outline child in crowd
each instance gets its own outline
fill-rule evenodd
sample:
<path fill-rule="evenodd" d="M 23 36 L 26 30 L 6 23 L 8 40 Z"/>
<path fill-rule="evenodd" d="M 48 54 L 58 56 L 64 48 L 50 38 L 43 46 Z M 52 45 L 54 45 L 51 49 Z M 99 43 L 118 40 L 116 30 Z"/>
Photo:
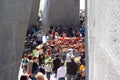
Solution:
<path fill-rule="evenodd" d="M 35 76 L 36 79 L 39 80 L 48 80 L 46 78 L 42 73 L 38 72 Z"/>

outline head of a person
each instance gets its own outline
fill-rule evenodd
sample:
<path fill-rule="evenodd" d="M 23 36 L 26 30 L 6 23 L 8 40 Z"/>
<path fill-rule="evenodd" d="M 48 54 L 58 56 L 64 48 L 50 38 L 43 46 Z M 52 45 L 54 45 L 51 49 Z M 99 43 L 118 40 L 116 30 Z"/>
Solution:
<path fill-rule="evenodd" d="M 49 61 L 46 63 L 49 65 L 51 65 L 51 62 Z"/>
<path fill-rule="evenodd" d="M 26 59 L 28 57 L 27 54 L 26 54 L 22 57 Z"/>
<path fill-rule="evenodd" d="M 65 34 L 65 30 L 61 33 Z"/>
<path fill-rule="evenodd" d="M 85 65 L 85 60 L 84 60 L 80 63 L 83 65 Z"/>
<path fill-rule="evenodd" d="M 69 54 L 70 52 L 70 50 L 65 51 Z"/>
<path fill-rule="evenodd" d="M 43 54 L 39 54 L 39 58 L 43 59 L 41 58 L 43 58 Z"/>
<path fill-rule="evenodd" d="M 60 55 L 56 55 L 56 58 L 60 57 L 58 56 Z"/>
<path fill-rule="evenodd" d="M 64 66 L 64 62 L 61 62 L 60 65 L 63 66 Z"/>
<path fill-rule="evenodd" d="M 33 61 L 36 62 L 37 62 L 38 58 L 37 60 L 37 57 L 33 57 Z"/>
<path fill-rule="evenodd" d="M 74 62 L 74 57 L 71 57 L 71 61 Z"/>
<path fill-rule="evenodd" d="M 28 56 L 29 61 L 30 60 L 32 60 L 32 55 L 30 53 Z"/>
<path fill-rule="evenodd" d="M 38 80 L 46 80 L 43 74 L 39 72 L 35 75 L 35 78 Z"/>
<path fill-rule="evenodd" d="M 31 34 L 29 32 L 28 37 L 31 37 Z"/>
<path fill-rule="evenodd" d="M 81 52 L 80 55 L 81 57 L 85 57 L 85 52 Z"/>
<path fill-rule="evenodd" d="M 22 75 L 20 78 L 20 80 L 28 80 L 28 76 L 26 75 Z"/>
<path fill-rule="evenodd" d="M 56 34 L 54 35 L 59 36 L 59 33 L 57 32 L 54 33 Z"/>
<path fill-rule="evenodd" d="M 38 31 L 39 34 L 42 34 L 40 33 L 42 32 Z"/>

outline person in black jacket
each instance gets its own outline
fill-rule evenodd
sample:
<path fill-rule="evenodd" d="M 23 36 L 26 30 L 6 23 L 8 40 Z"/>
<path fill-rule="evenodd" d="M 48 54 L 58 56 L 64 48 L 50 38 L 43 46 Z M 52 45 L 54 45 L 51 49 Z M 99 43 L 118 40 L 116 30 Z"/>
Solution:
<path fill-rule="evenodd" d="M 33 57 L 33 61 L 32 70 L 32 74 L 37 74 L 38 65 L 37 62 L 37 57 Z"/>
<path fill-rule="evenodd" d="M 40 67 L 43 63 L 44 65 L 45 59 L 44 54 L 39 54 L 38 61 L 39 61 L 39 65 Z"/>
<path fill-rule="evenodd" d="M 53 61 L 53 66 L 54 64 L 53 71 L 55 72 L 55 76 L 57 74 L 57 70 L 60 66 L 61 60 L 58 55 L 56 55 L 56 59 L 54 60 Z"/>
<path fill-rule="evenodd" d="M 71 62 L 67 65 L 67 80 L 75 80 L 76 78 L 76 73 L 78 68 L 77 64 L 74 60 L 74 58 L 71 58 Z"/>
<path fill-rule="evenodd" d="M 33 57 L 33 61 L 32 68 L 32 76 L 29 77 L 33 80 L 36 80 L 35 75 L 37 74 L 38 70 L 38 66 L 37 61 L 38 61 L 37 57 Z"/>

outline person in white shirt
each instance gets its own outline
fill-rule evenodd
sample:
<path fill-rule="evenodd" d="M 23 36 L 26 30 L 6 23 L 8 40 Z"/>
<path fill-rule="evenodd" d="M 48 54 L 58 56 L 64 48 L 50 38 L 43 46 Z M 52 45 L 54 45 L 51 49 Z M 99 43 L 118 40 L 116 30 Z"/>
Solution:
<path fill-rule="evenodd" d="M 60 37 L 58 32 L 55 32 L 55 39 Z"/>
<path fill-rule="evenodd" d="M 71 57 L 74 56 L 73 53 L 73 49 L 69 49 L 67 54 L 66 55 L 66 61 L 67 63 L 71 62 Z"/>
<path fill-rule="evenodd" d="M 69 50 L 66 56 L 66 62 L 71 62 L 71 58 L 72 54 Z"/>
<path fill-rule="evenodd" d="M 65 78 L 67 71 L 66 67 L 64 66 L 64 62 L 61 62 L 61 66 L 58 68 L 57 73 L 57 80 L 65 80 Z"/>
<path fill-rule="evenodd" d="M 45 70 L 47 79 L 50 80 L 50 76 L 52 71 L 51 61 L 50 63 L 48 60 L 47 65 L 45 65 Z"/>

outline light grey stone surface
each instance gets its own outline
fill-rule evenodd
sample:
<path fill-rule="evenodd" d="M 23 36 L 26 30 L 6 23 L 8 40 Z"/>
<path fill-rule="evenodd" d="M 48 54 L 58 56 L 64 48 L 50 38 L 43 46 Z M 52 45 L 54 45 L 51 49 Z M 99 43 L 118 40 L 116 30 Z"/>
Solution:
<path fill-rule="evenodd" d="M 29 28 L 33 25 L 36 25 L 38 17 L 39 6 L 40 4 L 40 0 L 33 0 L 32 4 L 32 8 L 31 9 L 29 22 L 28 26 Z"/>
<path fill-rule="evenodd" d="M 87 13 L 88 24 L 87 22 L 88 30 L 88 47 L 89 65 L 89 76 L 88 74 L 89 80 L 120 80 L 120 61 L 120 27 L 120 1 L 118 0 L 87 0 L 87 9 L 88 15 Z"/>
<path fill-rule="evenodd" d="M 46 29 L 52 24 L 53 26 L 57 26 L 59 25 L 64 26 L 68 25 L 69 26 L 75 26 L 79 24 L 79 0 L 45 0 L 45 7 L 43 17 L 43 23 L 46 28 Z"/>
<path fill-rule="evenodd" d="M 24 39 L 25 37 L 27 28 L 30 15 L 32 5 L 32 1 L 34 0 L 0 0 L 0 80 L 17 80 L 18 76 L 19 67 L 22 53 L 24 43 Z"/>

